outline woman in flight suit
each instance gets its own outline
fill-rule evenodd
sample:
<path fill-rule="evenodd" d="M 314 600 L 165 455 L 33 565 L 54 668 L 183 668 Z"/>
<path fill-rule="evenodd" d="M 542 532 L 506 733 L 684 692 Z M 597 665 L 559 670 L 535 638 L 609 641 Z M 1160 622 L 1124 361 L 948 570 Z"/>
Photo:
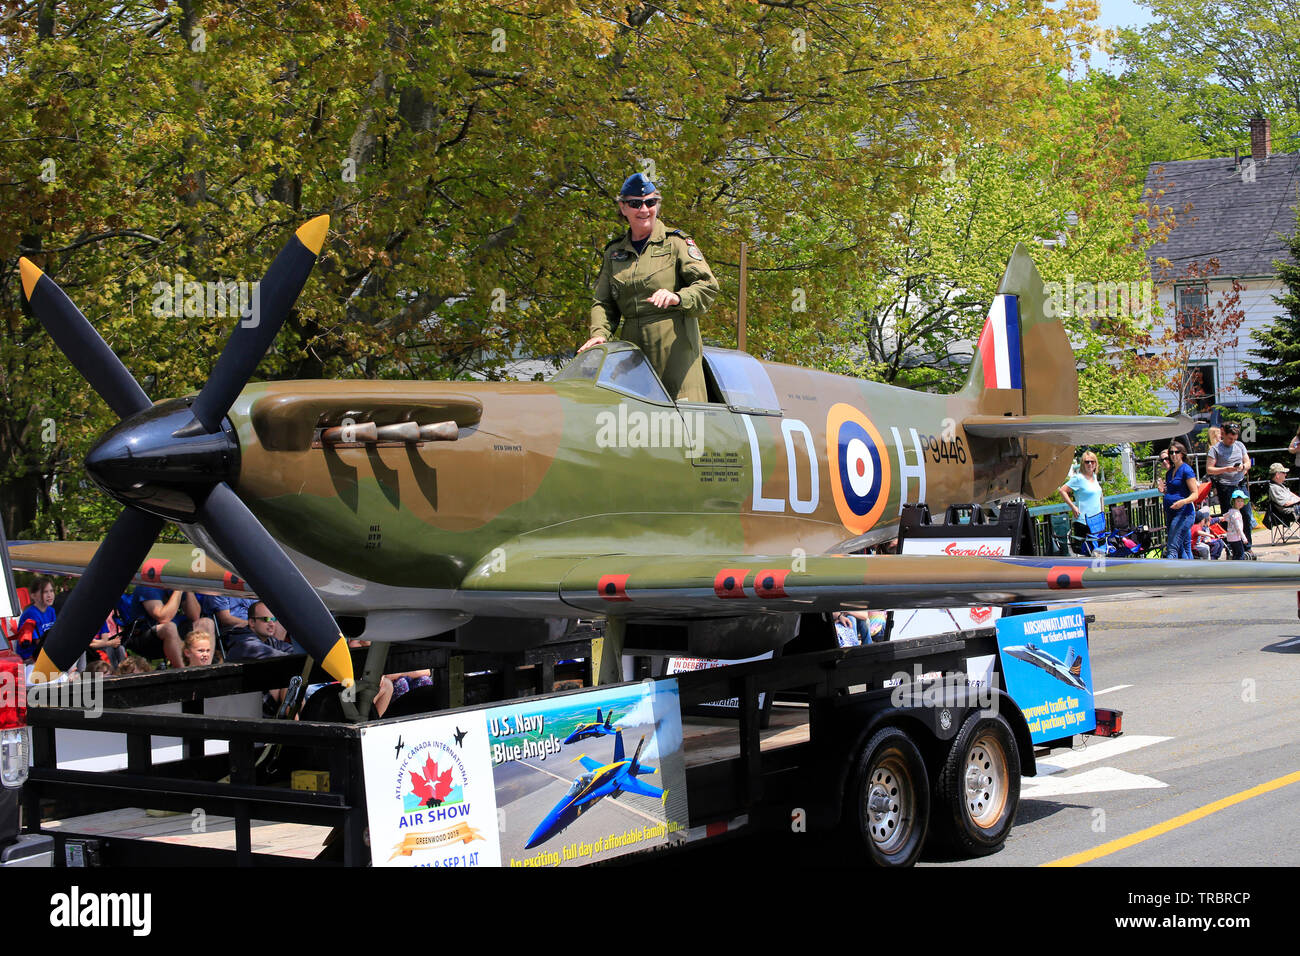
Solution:
<path fill-rule="evenodd" d="M 634 174 L 624 182 L 618 202 L 621 215 L 628 221 L 629 229 L 605 247 L 601 271 L 593 295 L 589 338 L 579 352 L 609 340 L 616 330 L 619 338 L 640 346 L 671 397 L 677 400 L 707 402 L 698 318 L 708 310 L 720 288 L 693 239 L 678 230 L 667 229 L 658 219 L 661 198 L 656 186 L 642 174 Z"/>

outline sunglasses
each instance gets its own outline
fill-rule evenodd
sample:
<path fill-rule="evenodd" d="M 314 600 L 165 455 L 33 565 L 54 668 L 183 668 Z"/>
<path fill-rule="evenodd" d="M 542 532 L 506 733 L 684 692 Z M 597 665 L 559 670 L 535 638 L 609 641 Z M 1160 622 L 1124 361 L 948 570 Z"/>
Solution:
<path fill-rule="evenodd" d="M 661 202 L 660 198 L 639 199 L 635 198 L 631 199 L 624 199 L 620 198 L 620 203 L 624 204 L 633 209 L 640 209 L 643 205 L 648 208 L 653 208 Z"/>
<path fill-rule="evenodd" d="M 277 618 L 273 616 L 263 616 L 261 617 L 255 616 L 250 618 L 250 620 L 271 623 L 277 623 Z"/>

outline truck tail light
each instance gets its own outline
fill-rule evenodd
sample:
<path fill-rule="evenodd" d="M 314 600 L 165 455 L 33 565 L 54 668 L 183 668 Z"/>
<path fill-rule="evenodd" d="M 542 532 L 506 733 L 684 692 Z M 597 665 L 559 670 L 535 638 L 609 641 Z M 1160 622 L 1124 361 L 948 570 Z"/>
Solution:
<path fill-rule="evenodd" d="M 22 660 L 13 651 L 3 650 L 0 654 L 0 785 L 11 788 L 23 786 L 28 774 L 28 756 L 30 749 L 30 732 L 26 724 L 25 668 Z"/>

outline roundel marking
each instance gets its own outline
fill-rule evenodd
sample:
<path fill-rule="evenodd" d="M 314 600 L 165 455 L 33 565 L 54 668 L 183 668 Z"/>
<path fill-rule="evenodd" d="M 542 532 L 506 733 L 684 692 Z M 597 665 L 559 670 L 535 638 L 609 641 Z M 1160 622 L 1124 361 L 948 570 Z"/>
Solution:
<path fill-rule="evenodd" d="M 830 484 L 838 515 L 844 527 L 854 534 L 861 534 L 871 529 L 880 519 L 889 500 L 892 472 L 887 445 L 877 428 L 865 415 L 851 405 L 837 402 L 828 412 L 826 432 L 827 440 L 827 457 L 830 468 Z"/>
<path fill-rule="evenodd" d="M 242 591 L 246 589 L 242 580 L 232 573 L 227 571 L 223 576 L 223 584 L 226 589 Z"/>

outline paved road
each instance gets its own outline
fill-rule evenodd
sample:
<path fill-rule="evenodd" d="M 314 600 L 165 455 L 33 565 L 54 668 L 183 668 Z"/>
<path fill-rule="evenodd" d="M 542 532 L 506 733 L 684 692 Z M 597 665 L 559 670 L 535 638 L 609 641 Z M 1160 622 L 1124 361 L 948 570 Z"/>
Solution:
<path fill-rule="evenodd" d="M 1294 592 L 1268 592 L 1243 595 L 1224 594 L 1089 606 L 1097 619 L 1089 635 L 1098 705 L 1123 710 L 1125 735 L 1111 740 L 1087 737 L 1087 747 L 1044 759 L 1048 773 L 1024 782 L 1024 798 L 1018 824 L 1001 854 L 961 865 L 1039 865 L 1083 853 L 1107 851 L 1123 838 L 1134 843 L 1077 863 L 1082 865 L 1181 866 L 1300 865 L 1300 738 L 1296 725 L 1296 706 L 1300 701 L 1300 629 Z M 1171 829 L 1169 822 L 1234 796 L 1240 801 Z M 1252 790 L 1271 785 L 1278 788 L 1255 794 Z M 1134 836 L 1159 827 L 1141 840 Z"/>
<path fill-rule="evenodd" d="M 977 860 L 944 858 L 927 849 L 922 867 L 1024 867 L 1055 863 L 1085 866 L 1300 866 L 1300 623 L 1294 591 L 1211 593 L 1144 601 L 1089 604 L 1087 610 L 1097 618 L 1090 632 L 1090 652 L 1099 705 L 1124 711 L 1124 735 L 1115 739 L 1085 737 L 1086 745 L 1042 759 L 1038 778 L 1025 778 L 1018 822 L 1002 852 Z M 789 866 L 847 865 L 856 861 L 842 845 L 765 837 L 689 851 L 683 856 L 726 865 L 750 861 Z M 1294 549 L 1260 549 L 1268 559 L 1297 560 Z M 1188 889 L 1209 890 L 1215 878 L 1198 873 Z"/>

